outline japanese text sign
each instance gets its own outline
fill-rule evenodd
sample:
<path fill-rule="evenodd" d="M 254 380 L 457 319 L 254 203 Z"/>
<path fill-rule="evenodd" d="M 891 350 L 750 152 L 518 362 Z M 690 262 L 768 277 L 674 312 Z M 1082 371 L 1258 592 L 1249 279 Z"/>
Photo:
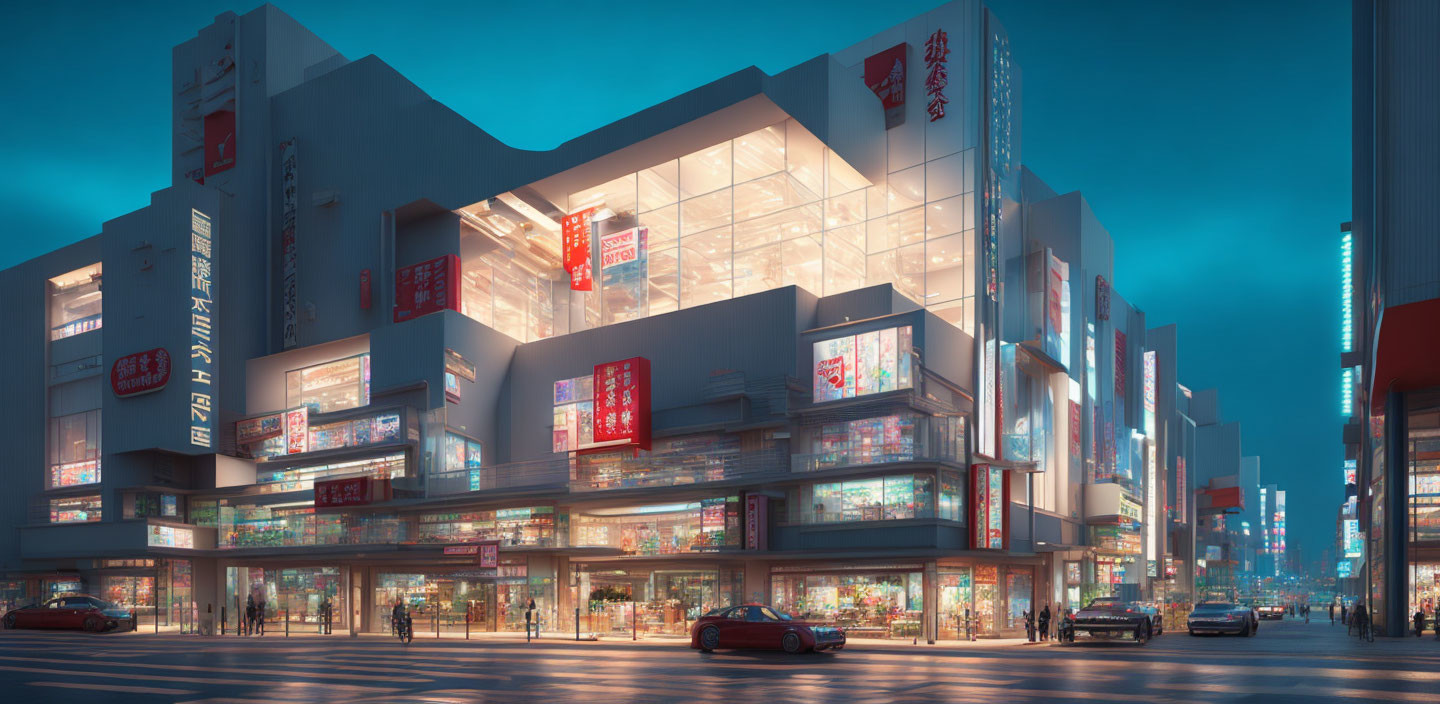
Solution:
<path fill-rule="evenodd" d="M 864 64 L 864 82 L 880 99 L 884 110 L 886 130 L 903 124 L 905 100 L 908 44 L 902 43 L 866 58 Z"/>
<path fill-rule="evenodd" d="M 167 384 L 171 369 L 171 361 L 169 353 L 163 347 L 121 357 L 113 363 L 110 375 L 112 390 L 117 397 L 128 397 L 160 390 Z"/>
<path fill-rule="evenodd" d="M 926 41 L 924 58 L 927 72 L 925 80 L 925 89 L 929 98 L 926 108 L 932 122 L 936 121 L 945 116 L 945 105 L 949 102 L 943 93 L 948 83 L 947 57 L 950 52 L 948 45 L 948 36 L 944 30 L 937 29 Z"/>
<path fill-rule="evenodd" d="M 595 365 L 593 372 L 593 441 L 598 444 L 627 444 L 650 450 L 650 364 L 647 358 L 635 357 L 624 360 Z"/>
<path fill-rule="evenodd" d="M 193 208 L 191 212 L 190 283 L 189 309 L 190 317 L 190 426 L 189 433 L 191 446 L 209 449 L 213 447 L 214 370 L 213 325 L 213 310 L 216 305 L 212 271 L 214 260 L 212 248 L 212 223 L 209 217 Z"/>
<path fill-rule="evenodd" d="M 567 215 L 562 219 L 562 245 L 563 267 L 570 276 L 571 290 L 592 291 L 591 248 L 591 217 L 595 209 L 588 208 L 576 213 Z"/>
<path fill-rule="evenodd" d="M 397 269 L 395 283 L 396 289 L 393 322 L 402 322 L 445 309 L 460 311 L 459 257 L 452 253 L 425 262 Z"/>

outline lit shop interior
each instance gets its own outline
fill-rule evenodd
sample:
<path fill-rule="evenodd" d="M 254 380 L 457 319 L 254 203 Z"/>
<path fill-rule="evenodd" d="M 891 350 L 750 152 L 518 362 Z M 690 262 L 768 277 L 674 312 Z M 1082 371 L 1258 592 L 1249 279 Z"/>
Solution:
<path fill-rule="evenodd" d="M 49 339 L 54 341 L 102 328 L 102 263 L 96 263 L 50 279 L 49 319 L 51 328 Z"/>
<path fill-rule="evenodd" d="M 896 290 L 973 335 L 974 278 L 969 253 L 974 251 L 974 150 L 954 152 L 889 174 L 886 182 L 873 184 L 794 120 L 788 120 L 577 191 L 567 192 L 552 178 L 461 208 L 462 313 L 518 340 L 529 341 L 571 332 L 571 322 L 591 328 L 791 285 L 826 296 L 880 283 L 892 283 Z M 562 220 L 578 214 L 579 234 L 602 252 L 593 271 L 593 291 L 571 291 L 564 263 Z M 627 256 L 603 257 L 613 243 L 623 243 Z"/>
<path fill-rule="evenodd" d="M 524 632 L 526 625 L 526 609 L 531 598 L 536 602 L 536 610 L 532 616 L 540 621 L 540 628 L 555 629 L 555 624 L 547 623 L 554 611 L 555 587 L 554 573 L 547 560 L 536 560 L 533 567 L 526 558 L 501 558 L 496 568 L 465 567 L 461 568 L 381 569 L 375 576 L 371 630 L 387 632 L 391 629 L 391 611 L 398 601 L 408 605 L 417 632 L 426 631 L 434 632 L 438 624 L 440 632 L 483 631 Z"/>
<path fill-rule="evenodd" d="M 198 633 L 199 615 L 193 592 L 193 568 L 190 560 L 148 559 L 104 559 L 97 561 L 99 588 L 95 595 L 133 613 L 137 629 L 157 628 L 163 630 L 177 630 L 182 633 Z"/>
<path fill-rule="evenodd" d="M 581 604 L 581 632 L 600 635 L 663 636 L 687 636 L 694 621 L 712 609 L 739 603 L 743 592 L 744 569 L 739 566 L 718 565 L 711 560 L 701 563 L 678 561 L 645 566 L 631 564 L 597 563 L 574 564 L 572 576 L 577 602 Z"/>
<path fill-rule="evenodd" d="M 244 613 L 248 599 L 252 598 L 258 608 L 263 602 L 265 621 L 280 624 L 287 618 L 292 625 L 309 625 L 318 632 L 323 620 L 321 606 L 328 598 L 332 607 L 333 629 L 336 633 L 348 627 L 349 610 L 345 606 L 345 590 L 342 584 L 342 569 L 336 566 L 271 568 L 259 567 L 230 567 L 226 569 L 227 619 L 231 628 L 236 622 L 237 615 Z"/>
<path fill-rule="evenodd" d="M 912 638 L 922 634 L 923 614 L 923 566 L 915 565 L 858 569 L 836 566 L 831 570 L 817 567 L 802 574 L 790 574 L 785 567 L 772 568 L 771 591 L 775 609 L 799 619 L 832 622 L 844 628 L 850 637 L 871 638 Z"/>

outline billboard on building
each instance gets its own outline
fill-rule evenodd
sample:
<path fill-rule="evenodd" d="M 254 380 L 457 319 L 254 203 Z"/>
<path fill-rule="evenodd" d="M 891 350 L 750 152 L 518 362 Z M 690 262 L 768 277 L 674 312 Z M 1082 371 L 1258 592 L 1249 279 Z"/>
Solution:
<path fill-rule="evenodd" d="M 167 385 L 170 374 L 171 360 L 168 351 L 163 348 L 156 348 L 143 352 L 130 354 L 119 358 L 113 363 L 110 376 L 112 391 L 117 397 L 123 398 L 158 391 Z"/>
<path fill-rule="evenodd" d="M 281 191 L 282 318 L 282 346 L 287 349 L 298 345 L 297 270 L 297 253 L 296 226 L 298 211 L 298 180 L 296 139 L 291 139 L 280 143 Z"/>
<path fill-rule="evenodd" d="M 813 401 L 818 403 L 898 390 L 912 388 L 912 327 L 903 326 L 836 338 L 814 343 L 812 375 Z"/>
<path fill-rule="evenodd" d="M 204 176 L 208 177 L 233 168 L 236 163 L 236 130 L 235 111 L 221 110 L 206 115 L 203 122 L 204 140 Z"/>
<path fill-rule="evenodd" d="M 591 207 L 565 216 L 562 220 L 562 261 L 563 267 L 570 277 L 570 286 L 571 290 L 592 291 L 591 236 L 591 218 L 596 208 Z"/>
<path fill-rule="evenodd" d="M 1009 539 L 1008 525 L 1010 494 L 1007 470 L 992 467 L 987 464 L 975 464 L 971 470 L 971 548 L 976 549 L 1008 549 Z"/>
<path fill-rule="evenodd" d="M 213 346 L 214 337 L 213 318 L 217 291 L 213 286 L 212 272 L 215 263 L 212 248 L 212 222 L 206 214 L 191 209 L 190 284 L 190 379 L 190 444 L 195 447 L 209 449 L 214 447 L 214 357 L 217 351 Z"/>
<path fill-rule="evenodd" d="M 1346 558 L 1358 558 L 1363 557 L 1363 539 L 1358 527 L 1359 519 L 1343 519 L 1343 544 Z"/>

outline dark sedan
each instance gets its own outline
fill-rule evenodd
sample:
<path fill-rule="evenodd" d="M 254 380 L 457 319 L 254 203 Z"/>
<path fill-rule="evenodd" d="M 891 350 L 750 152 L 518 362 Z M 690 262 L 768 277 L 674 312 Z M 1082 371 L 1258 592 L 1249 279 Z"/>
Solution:
<path fill-rule="evenodd" d="M 1144 606 L 1113 597 L 1097 598 L 1076 614 L 1071 624 L 1067 624 L 1068 640 L 1072 641 L 1078 638 L 1088 638 L 1100 640 L 1131 640 L 1140 645 L 1147 643 L 1154 631 L 1155 624 Z"/>
<path fill-rule="evenodd" d="M 55 598 L 41 604 L 14 609 L 3 616 L 3 623 L 7 629 L 70 629 L 97 632 L 116 629 L 130 629 L 133 625 L 133 616 L 130 611 L 95 597 L 74 595 Z"/>
<path fill-rule="evenodd" d="M 844 631 L 837 627 L 795 620 L 765 605 L 748 604 L 714 610 L 699 619 L 692 628 L 692 648 L 707 652 L 722 648 L 731 649 L 779 649 L 789 653 L 843 649 L 846 642 Z"/>
<path fill-rule="evenodd" d="M 1203 602 L 1197 605 L 1187 619 L 1188 630 L 1191 636 L 1207 633 L 1226 633 L 1243 636 L 1254 636 L 1258 629 L 1258 622 L 1253 609 L 1239 604 L 1220 602 Z"/>

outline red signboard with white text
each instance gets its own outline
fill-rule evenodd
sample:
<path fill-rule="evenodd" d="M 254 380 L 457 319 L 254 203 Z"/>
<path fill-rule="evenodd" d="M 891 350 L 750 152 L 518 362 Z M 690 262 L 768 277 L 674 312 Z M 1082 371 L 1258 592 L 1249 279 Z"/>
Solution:
<path fill-rule="evenodd" d="M 595 445 L 616 446 L 632 446 L 649 451 L 651 445 L 650 392 L 650 362 L 642 356 L 595 365 L 593 372 L 593 441 Z"/>
<path fill-rule="evenodd" d="M 563 267 L 570 276 L 571 290 L 592 291 L 591 238 L 591 217 L 595 209 L 589 208 L 565 216 L 562 221 L 562 241 Z"/>
<path fill-rule="evenodd" d="M 230 169 L 235 166 L 236 139 L 235 116 L 234 111 L 218 111 L 205 116 L 203 125 L 204 153 L 204 176 L 210 176 Z"/>
<path fill-rule="evenodd" d="M 906 87 L 908 44 L 902 43 L 866 58 L 864 64 L 864 82 L 880 99 L 885 113 L 886 130 L 903 124 Z"/>
<path fill-rule="evenodd" d="M 987 464 L 974 464 L 971 469 L 970 495 L 971 501 L 971 548 L 976 549 L 1004 550 L 1009 548 L 1009 518 L 1010 490 L 1008 470 L 994 468 Z"/>
<path fill-rule="evenodd" d="M 397 269 L 395 281 L 395 305 L 393 317 L 394 322 L 402 322 L 445 309 L 460 311 L 460 261 L 458 255 L 448 254 L 425 262 Z"/>
<path fill-rule="evenodd" d="M 170 375 L 171 363 L 169 352 L 162 348 L 153 349 L 120 357 L 112 364 L 111 377 L 112 390 L 117 397 L 123 398 L 161 390 L 167 383 Z"/>
<path fill-rule="evenodd" d="M 745 533 L 746 549 L 763 551 L 768 549 L 768 497 L 762 494 L 753 494 L 746 495 L 746 524 Z"/>
<path fill-rule="evenodd" d="M 488 541 L 478 544 L 477 561 L 477 565 L 482 568 L 487 568 L 494 569 L 498 568 L 498 563 L 499 543 L 496 541 Z"/>
<path fill-rule="evenodd" d="M 319 481 L 314 482 L 314 506 L 318 508 L 341 507 L 363 505 L 391 499 L 389 479 L 363 476 L 342 479 Z"/>

